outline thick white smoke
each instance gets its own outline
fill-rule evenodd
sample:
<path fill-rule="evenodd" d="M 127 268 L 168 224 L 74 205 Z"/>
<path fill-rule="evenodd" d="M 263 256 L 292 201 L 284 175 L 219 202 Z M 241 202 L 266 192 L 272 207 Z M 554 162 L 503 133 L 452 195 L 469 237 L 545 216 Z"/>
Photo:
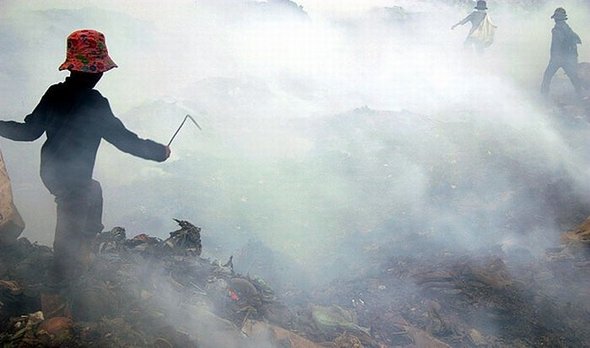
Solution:
<path fill-rule="evenodd" d="M 131 234 L 144 232 L 161 236 L 174 229 L 171 217 L 185 218 L 204 228 L 206 253 L 225 258 L 253 239 L 297 267 L 317 271 L 312 278 L 361 262 L 375 245 L 388 244 L 404 233 L 427 233 L 440 242 L 468 248 L 515 239 L 547 243 L 558 236 L 558 216 L 545 200 L 553 184 L 572 192 L 571 201 L 588 204 L 588 126 L 581 120 L 559 120 L 538 96 L 539 83 L 548 58 L 552 11 L 557 5 L 567 7 L 571 25 L 583 38 L 590 15 L 583 2 L 569 1 L 525 8 L 490 0 L 490 14 L 498 27 L 496 43 L 481 57 L 462 48 L 468 27 L 449 28 L 469 13 L 470 6 L 450 6 L 451 1 L 280 1 L 212 0 L 204 1 L 107 1 L 83 3 L 71 1 L 21 2 L 4 0 L 0 5 L 1 84 L 3 119 L 22 119 L 34 106 L 49 85 L 63 79 L 64 73 L 56 70 L 64 58 L 65 37 L 78 28 L 94 28 L 106 34 L 108 47 L 119 68 L 106 73 L 98 87 L 127 126 L 143 136 L 166 143 L 186 113 L 192 114 L 203 126 L 202 132 L 187 124 L 173 144 L 173 158 L 164 164 L 149 163 L 117 152 L 110 144 L 101 147 L 95 173 L 105 189 L 105 226 L 125 225 Z M 54 221 L 51 198 L 37 179 L 39 142 L 24 145 L 0 140 L 14 183 L 17 202 L 28 224 L 25 236 L 50 244 Z M 553 83 L 557 94 L 567 96 L 572 88 L 559 75 Z M 589 59 L 589 46 L 581 46 L 580 58 Z"/>

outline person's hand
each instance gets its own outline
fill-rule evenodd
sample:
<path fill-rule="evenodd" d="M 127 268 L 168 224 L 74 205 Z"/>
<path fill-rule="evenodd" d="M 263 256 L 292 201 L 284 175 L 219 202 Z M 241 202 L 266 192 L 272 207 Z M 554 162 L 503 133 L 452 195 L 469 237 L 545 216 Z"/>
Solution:
<path fill-rule="evenodd" d="M 169 146 L 165 146 L 165 159 L 168 159 L 170 157 L 171 151 L 170 147 Z"/>

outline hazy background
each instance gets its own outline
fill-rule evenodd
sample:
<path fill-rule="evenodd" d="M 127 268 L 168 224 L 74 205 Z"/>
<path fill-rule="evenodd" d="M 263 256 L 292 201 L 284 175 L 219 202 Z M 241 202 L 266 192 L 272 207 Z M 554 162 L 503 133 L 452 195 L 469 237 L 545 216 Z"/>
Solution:
<path fill-rule="evenodd" d="M 463 49 L 462 44 L 470 25 L 449 29 L 471 11 L 471 1 L 368 1 L 284 0 L 128 1 L 0 1 L 0 118 L 22 120 L 34 107 L 49 85 L 63 80 L 67 73 L 56 71 L 65 58 L 65 37 L 78 28 L 93 28 L 105 33 L 110 54 L 119 67 L 105 74 L 97 88 L 109 100 L 116 115 L 137 134 L 166 144 L 187 112 L 200 122 L 203 132 L 188 123 L 173 143 L 171 160 L 160 164 L 132 157 L 103 142 L 94 175 L 103 185 L 105 202 L 104 219 L 105 227 L 126 226 L 129 237 L 143 232 L 163 238 L 176 228 L 171 217 L 186 219 L 203 228 L 205 255 L 224 259 L 235 254 L 239 271 L 258 271 L 271 278 L 287 268 L 290 275 L 305 269 L 305 278 L 313 281 L 363 267 L 365 260 L 379 252 L 392 252 L 403 237 L 412 234 L 427 235 L 445 247 L 472 249 L 495 244 L 538 251 L 557 242 L 561 230 L 589 212 L 590 195 L 590 133 L 587 120 L 574 112 L 566 118 L 556 117 L 553 104 L 543 102 L 538 95 L 542 74 L 548 61 L 553 9 L 562 5 L 568 10 L 570 26 L 586 41 L 590 12 L 585 1 L 488 1 L 489 14 L 498 27 L 495 44 L 481 57 Z M 40 140 L 33 143 L 16 143 L 0 138 L 0 145 L 12 179 L 16 203 L 28 225 L 24 236 L 44 244 L 51 244 L 55 220 L 54 203 L 38 177 Z M 560 72 L 553 81 L 553 99 L 567 104 L 574 89 Z M 590 61 L 590 45 L 581 45 L 580 60 Z"/>

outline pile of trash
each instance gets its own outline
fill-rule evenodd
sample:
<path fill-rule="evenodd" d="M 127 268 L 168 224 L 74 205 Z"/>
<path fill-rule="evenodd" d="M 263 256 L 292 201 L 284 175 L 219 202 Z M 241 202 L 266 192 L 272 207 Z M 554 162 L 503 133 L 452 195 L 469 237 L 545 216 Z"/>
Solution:
<path fill-rule="evenodd" d="M 399 241 L 398 251 L 369 275 L 345 281 L 340 280 L 315 295 L 312 302 L 337 301 L 335 305 L 353 307 L 361 326 L 370 327 L 371 336 L 388 347 L 407 346 L 430 347 L 581 347 L 590 342 L 590 330 L 587 325 L 590 315 L 590 306 L 587 301 L 590 287 L 590 252 L 588 248 L 590 217 L 585 223 L 563 235 L 564 244 L 558 247 L 547 249 L 544 254 L 534 255 L 525 248 L 509 248 L 497 246 L 470 252 L 458 252 L 456 248 L 446 248 L 432 244 L 426 236 L 411 236 Z"/>
<path fill-rule="evenodd" d="M 0 253 L 0 343 L 7 347 L 65 346 L 70 347 L 303 347 L 384 347 L 371 336 L 370 330 L 357 325 L 353 313 L 341 307 L 312 305 L 294 309 L 288 307 L 278 299 L 272 288 L 263 279 L 237 274 L 233 268 L 233 257 L 224 263 L 202 258 L 201 229 L 186 221 L 176 220 L 180 227 L 165 240 L 143 234 L 128 239 L 124 228 L 117 227 L 97 237 L 90 269 L 68 289 L 66 294 L 73 316 L 50 317 L 41 300 L 50 284 L 49 274 L 53 256 L 51 248 L 31 243 L 24 238 Z"/>
<path fill-rule="evenodd" d="M 413 235 L 400 242 L 396 255 L 372 269 L 349 279 L 336 281 L 287 301 L 261 278 L 234 272 L 233 257 L 224 262 L 202 258 L 201 229 L 186 221 L 176 220 L 180 227 L 164 240 L 143 234 L 128 239 L 124 229 L 118 227 L 97 236 L 90 270 L 67 289 L 73 316 L 51 316 L 44 307 L 42 299 L 49 286 L 49 269 L 53 256 L 51 248 L 31 243 L 25 237 L 0 252 L 0 343 L 6 347 L 283 347 L 301 348 L 330 347 L 336 348 L 429 347 L 495 347 L 582 346 L 590 340 L 590 330 L 585 326 L 590 308 L 585 304 L 590 283 L 590 254 L 587 249 L 588 222 L 564 235 L 564 245 L 548 250 L 541 260 L 523 250 L 504 250 L 500 248 L 462 254 L 439 247 L 438 253 L 425 236 Z"/>

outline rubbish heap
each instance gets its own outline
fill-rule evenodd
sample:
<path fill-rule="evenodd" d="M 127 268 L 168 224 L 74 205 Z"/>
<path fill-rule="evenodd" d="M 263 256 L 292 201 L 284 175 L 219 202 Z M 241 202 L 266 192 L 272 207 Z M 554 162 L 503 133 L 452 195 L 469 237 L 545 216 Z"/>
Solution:
<path fill-rule="evenodd" d="M 351 307 L 362 325 L 370 328 L 371 337 L 388 347 L 581 347 L 590 342 L 588 291 L 590 287 L 590 244 L 590 217 L 584 224 L 564 234 L 562 246 L 548 249 L 540 255 L 534 255 L 526 249 L 495 246 L 464 252 L 431 243 L 426 235 L 413 235 L 397 240 L 399 245 L 387 261 L 379 265 L 371 272 L 355 279 L 339 280 L 315 294 L 313 302 L 330 301 L 342 307 Z M 379 253 L 376 247 L 370 250 L 372 254 Z"/>
<path fill-rule="evenodd" d="M 41 297 L 48 287 L 53 250 L 21 238 L 15 244 L 0 251 L 0 343 L 5 347 L 276 347 L 306 348 L 460 347 L 497 347 L 582 346 L 589 341 L 587 294 L 590 283 L 589 220 L 577 228 L 564 234 L 562 247 L 548 249 L 541 259 L 521 249 L 505 250 L 498 247 L 464 253 L 431 244 L 426 235 L 410 235 L 399 241 L 394 254 L 384 249 L 389 258 L 371 268 L 298 296 L 278 295 L 263 279 L 235 273 L 232 256 L 226 263 L 202 258 L 201 229 L 187 221 L 176 220 L 180 227 L 164 240 L 143 234 L 127 238 L 125 229 L 118 227 L 97 236 L 91 268 L 68 291 L 73 317 L 50 317 L 43 307 Z M 379 254 L 383 245 L 367 249 L 372 254 Z"/>
<path fill-rule="evenodd" d="M 49 266 L 52 262 L 53 254 L 50 248 L 32 243 L 21 237 L 16 244 L 0 252 L 0 342 L 6 347 L 143 347 L 147 346 L 162 347 L 364 347 L 381 347 L 371 336 L 368 329 L 358 326 L 349 311 L 338 307 L 311 306 L 294 311 L 278 300 L 273 290 L 262 279 L 234 272 L 232 256 L 224 263 L 202 258 L 201 229 L 187 221 L 176 220 L 180 227 L 164 240 L 143 234 L 127 239 L 125 228 L 118 227 L 100 234 L 96 239 L 91 267 L 75 284 L 71 284 L 67 292 L 73 316 L 45 318 L 41 298 L 49 283 Z"/>

